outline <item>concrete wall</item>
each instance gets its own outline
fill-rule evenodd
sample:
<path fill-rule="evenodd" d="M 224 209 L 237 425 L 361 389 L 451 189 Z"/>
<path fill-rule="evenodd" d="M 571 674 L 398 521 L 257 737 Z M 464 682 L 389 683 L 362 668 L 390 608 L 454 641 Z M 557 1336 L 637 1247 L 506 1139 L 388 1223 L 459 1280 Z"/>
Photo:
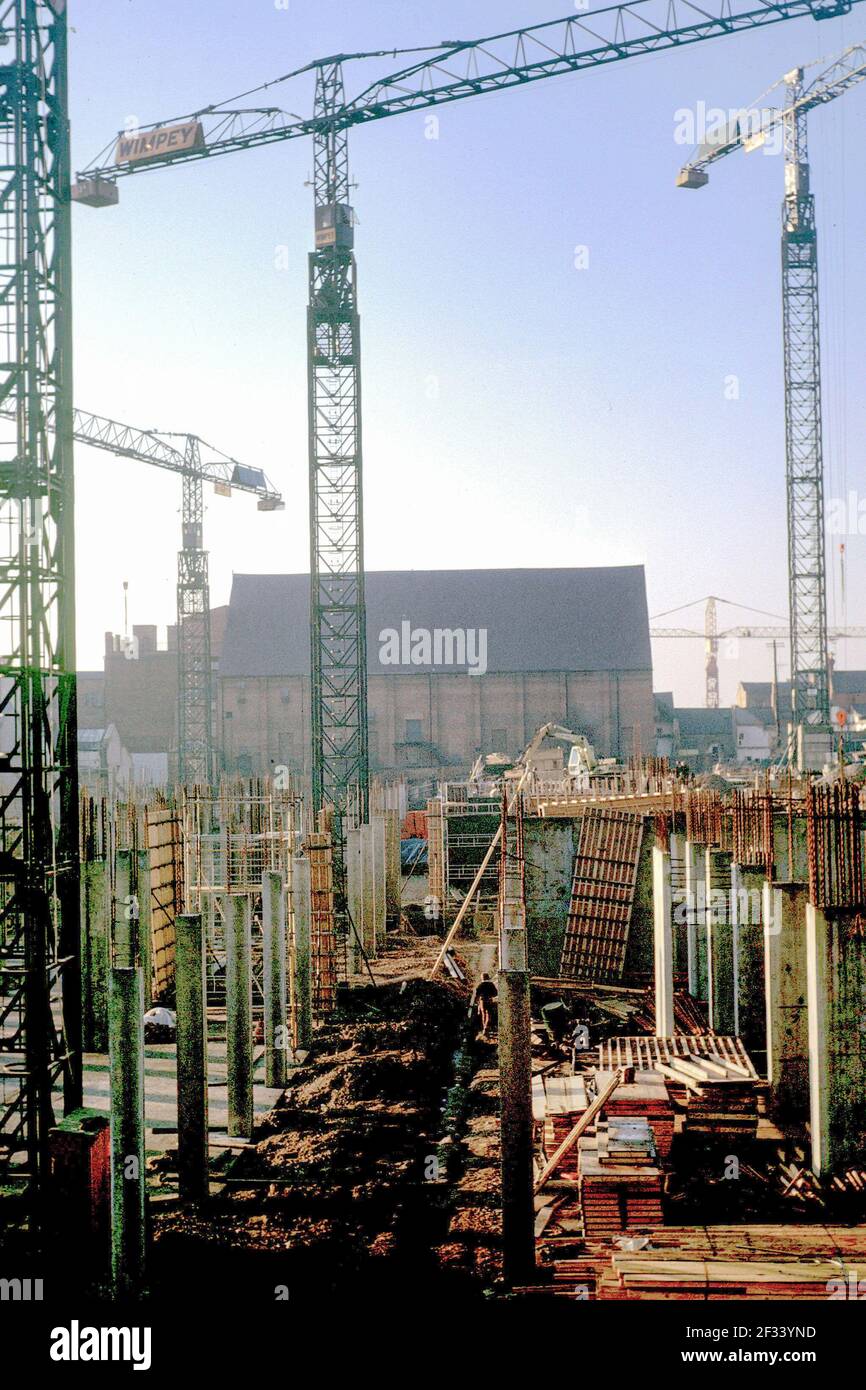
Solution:
<path fill-rule="evenodd" d="M 551 720 L 586 733 L 601 755 L 629 755 L 633 750 L 635 726 L 640 726 L 641 747 L 651 748 L 653 734 L 651 672 L 567 672 L 470 675 L 466 674 L 400 674 L 370 677 L 368 697 L 371 767 L 382 772 L 417 766 L 452 767 L 462 775 L 480 751 L 494 751 L 495 744 L 514 756 L 523 749 L 539 726 Z M 226 678 L 220 680 L 218 732 L 227 767 L 263 774 L 282 762 L 298 772 L 309 771 L 309 683 L 305 676 Z M 407 739 L 407 721 L 420 725 L 421 742 L 413 746 Z"/>
<path fill-rule="evenodd" d="M 530 972 L 535 975 L 557 976 L 568 917 L 579 822 L 568 820 L 528 820 L 524 822 L 525 865 L 527 908 L 527 934 Z"/>

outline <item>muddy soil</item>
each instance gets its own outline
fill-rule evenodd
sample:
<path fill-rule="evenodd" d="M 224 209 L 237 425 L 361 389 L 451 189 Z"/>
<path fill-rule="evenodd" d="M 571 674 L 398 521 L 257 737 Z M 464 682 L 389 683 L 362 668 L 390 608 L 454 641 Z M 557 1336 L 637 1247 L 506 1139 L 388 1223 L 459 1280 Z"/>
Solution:
<path fill-rule="evenodd" d="M 241 1297 L 314 1303 L 324 1297 L 374 1299 L 392 1295 L 404 1302 L 409 1288 L 426 1301 L 478 1294 L 495 1274 L 495 1258 L 466 1258 L 466 1247 L 495 1245 L 498 1213 L 489 1208 L 491 1185 L 476 1174 L 478 1208 L 465 1208 L 456 1177 L 465 1165 L 442 1161 L 442 1145 L 458 1050 L 465 1047 L 468 988 L 449 981 L 428 982 L 429 943 L 401 943 L 373 965 L 379 982 L 351 990 L 334 1020 L 317 1030 L 313 1055 L 260 1128 L 256 1145 L 236 1160 L 223 1196 L 196 1210 L 167 1210 L 155 1217 L 152 1287 L 164 1298 L 178 1296 L 191 1280 L 223 1281 Z"/>

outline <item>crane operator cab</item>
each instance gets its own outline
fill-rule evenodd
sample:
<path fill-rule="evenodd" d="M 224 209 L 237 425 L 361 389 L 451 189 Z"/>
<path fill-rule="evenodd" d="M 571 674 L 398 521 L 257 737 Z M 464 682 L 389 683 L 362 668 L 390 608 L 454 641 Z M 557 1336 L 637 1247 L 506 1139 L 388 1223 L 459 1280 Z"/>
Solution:
<path fill-rule="evenodd" d="M 315 208 L 315 245 L 317 250 L 323 250 L 332 247 L 342 250 L 352 250 L 354 243 L 354 211 L 349 205 L 341 203 L 331 203 Z"/>

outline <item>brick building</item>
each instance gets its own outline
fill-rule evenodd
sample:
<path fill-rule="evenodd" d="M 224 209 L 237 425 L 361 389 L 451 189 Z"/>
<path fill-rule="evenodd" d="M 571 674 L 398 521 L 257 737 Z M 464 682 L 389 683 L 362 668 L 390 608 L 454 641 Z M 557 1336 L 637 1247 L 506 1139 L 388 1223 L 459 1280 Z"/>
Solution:
<path fill-rule="evenodd" d="M 654 730 L 651 659 L 644 572 L 638 566 L 584 569 L 373 572 L 367 575 L 370 762 L 374 773 L 448 769 L 452 776 L 463 776 L 479 751 L 519 753 L 539 726 L 552 720 L 587 734 L 601 755 L 630 755 L 636 746 L 653 750 Z M 218 737 L 226 770 L 259 775 L 280 764 L 308 773 L 310 748 L 309 578 L 305 575 L 235 575 L 220 663 Z"/>

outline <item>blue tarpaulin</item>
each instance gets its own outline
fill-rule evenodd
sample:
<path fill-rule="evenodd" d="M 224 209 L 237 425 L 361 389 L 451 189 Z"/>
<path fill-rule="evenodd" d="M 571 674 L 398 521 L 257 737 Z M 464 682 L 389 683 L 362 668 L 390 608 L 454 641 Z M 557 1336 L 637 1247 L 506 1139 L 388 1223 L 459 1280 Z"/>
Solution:
<path fill-rule="evenodd" d="M 414 869 L 426 868 L 428 864 L 427 840 L 420 838 L 401 839 L 401 868 L 403 872 L 407 873 Z"/>

